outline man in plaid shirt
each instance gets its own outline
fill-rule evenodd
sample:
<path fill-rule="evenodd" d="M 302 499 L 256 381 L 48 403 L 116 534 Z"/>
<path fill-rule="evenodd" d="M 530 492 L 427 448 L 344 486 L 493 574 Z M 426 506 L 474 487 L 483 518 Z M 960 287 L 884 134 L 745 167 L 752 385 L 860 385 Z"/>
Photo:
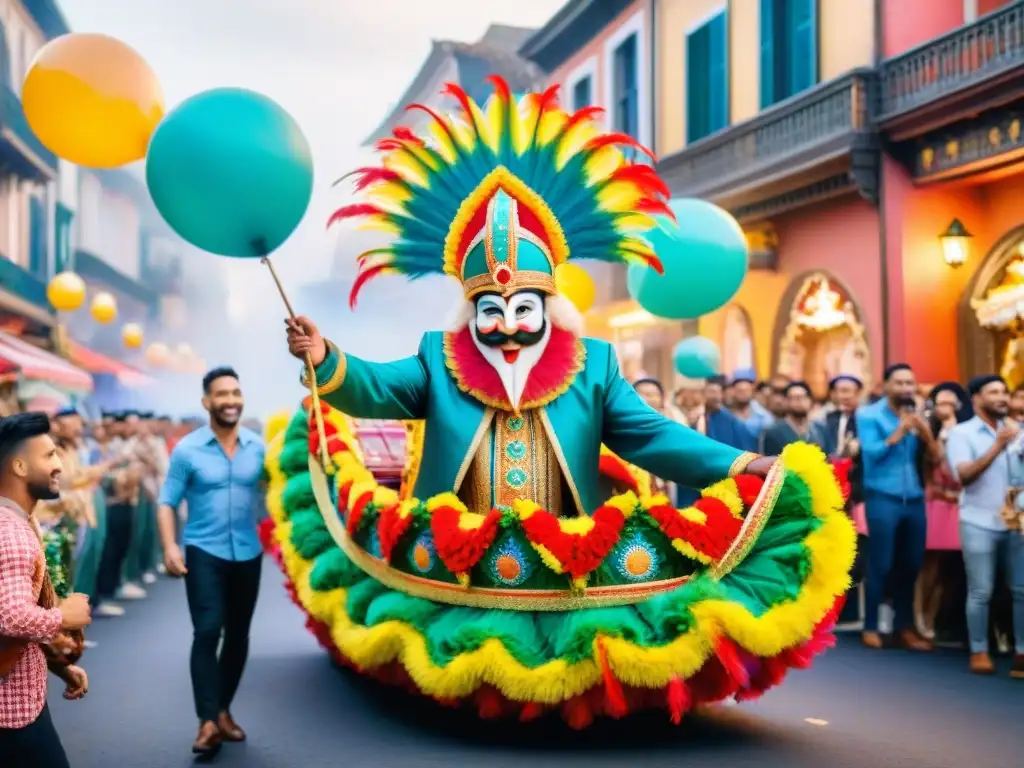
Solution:
<path fill-rule="evenodd" d="M 41 413 L 24 413 L 0 419 L 0 754 L 4 768 L 66 768 L 69 764 L 46 705 L 48 668 L 66 682 L 65 698 L 78 699 L 86 694 L 88 683 L 83 669 L 48 661 L 40 644 L 54 642 L 62 630 L 80 630 L 91 622 L 88 598 L 75 593 L 48 610 L 39 604 L 47 569 L 40 543 L 40 529 L 30 512 L 39 501 L 59 498 L 61 462 L 50 434 L 49 418 Z"/>

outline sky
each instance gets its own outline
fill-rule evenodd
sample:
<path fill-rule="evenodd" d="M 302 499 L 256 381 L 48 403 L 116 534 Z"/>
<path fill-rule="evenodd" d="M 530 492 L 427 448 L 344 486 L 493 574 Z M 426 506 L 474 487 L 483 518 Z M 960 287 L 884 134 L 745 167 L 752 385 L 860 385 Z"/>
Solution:
<path fill-rule="evenodd" d="M 331 187 L 333 181 L 368 159 L 358 145 L 392 109 L 428 55 L 433 39 L 477 41 L 492 22 L 528 27 L 542 26 L 565 0 L 189 0 L 59 0 L 73 31 L 99 32 L 119 38 L 139 51 L 161 79 L 169 109 L 193 94 L 215 87 L 234 86 L 257 90 L 276 100 L 295 117 L 310 143 L 315 163 L 315 193 L 305 220 L 273 258 L 284 284 L 289 289 L 326 278 L 339 233 L 324 230 L 330 213 L 346 201 L 345 192 Z M 359 315 L 349 313 L 346 297 L 338 297 L 336 318 L 313 318 L 323 325 L 344 323 L 361 349 L 356 354 L 385 357 L 412 353 L 423 330 L 441 325 L 443 320 L 416 310 L 417 290 L 434 294 L 430 287 L 398 288 L 401 299 L 393 311 L 371 306 L 367 311 L 384 343 L 371 344 L 372 336 L 355 331 L 361 323 Z M 254 335 L 236 340 L 241 358 L 266 350 L 265 328 L 280 328 L 279 302 L 268 275 L 257 264 L 223 260 L 231 289 L 230 307 L 235 317 L 243 319 Z M 261 382 L 256 405 L 263 411 L 294 395 L 294 373 L 284 374 L 287 384 Z M 366 302 L 373 302 L 374 292 L 367 292 Z"/>

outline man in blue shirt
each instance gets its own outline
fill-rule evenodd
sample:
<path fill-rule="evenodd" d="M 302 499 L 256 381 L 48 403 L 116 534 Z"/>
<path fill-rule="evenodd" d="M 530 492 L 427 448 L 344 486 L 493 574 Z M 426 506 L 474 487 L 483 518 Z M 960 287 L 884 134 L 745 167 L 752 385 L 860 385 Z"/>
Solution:
<path fill-rule="evenodd" d="M 1010 530 L 1001 513 L 1017 483 L 1017 468 L 1020 462 L 1019 425 L 1009 415 L 1009 392 L 1001 376 L 991 375 L 974 378 L 968 386 L 977 416 L 951 429 L 946 448 L 950 468 L 963 485 L 959 509 L 961 541 L 968 588 L 966 611 L 971 656 L 969 669 L 976 674 L 993 674 L 995 669 L 989 654 L 989 608 L 1000 560 L 1013 595 L 1014 605 L 1015 658 L 1011 673 L 1013 677 L 1024 679 L 1024 535 L 1018 530 Z"/>
<path fill-rule="evenodd" d="M 910 365 L 901 363 L 889 366 L 884 373 L 884 396 L 875 403 L 858 409 L 855 416 L 862 460 L 866 515 L 868 530 L 863 643 L 873 649 L 884 645 L 878 631 L 879 608 L 889 585 L 895 614 L 894 631 L 899 641 L 910 650 L 928 651 L 932 645 L 915 633 L 913 608 L 915 584 L 924 558 L 926 538 L 926 515 L 920 467 L 923 450 L 937 456 L 939 450 L 926 421 L 917 411 L 915 402 L 916 380 Z"/>
<path fill-rule="evenodd" d="M 196 429 L 175 445 L 159 499 L 158 521 L 166 569 L 172 575 L 185 577 L 188 602 L 194 630 L 190 667 L 196 711 L 201 725 L 192 751 L 205 756 L 215 753 L 223 741 L 244 741 L 245 733 L 231 717 L 230 708 L 247 660 L 250 625 L 258 594 L 262 557 L 256 522 L 264 459 L 264 446 L 259 436 L 239 426 L 244 403 L 237 374 L 230 368 L 217 368 L 204 375 L 202 403 L 209 414 L 209 425 Z M 175 517 L 181 501 L 187 502 L 188 516 L 183 535 L 184 555 L 176 542 Z"/>

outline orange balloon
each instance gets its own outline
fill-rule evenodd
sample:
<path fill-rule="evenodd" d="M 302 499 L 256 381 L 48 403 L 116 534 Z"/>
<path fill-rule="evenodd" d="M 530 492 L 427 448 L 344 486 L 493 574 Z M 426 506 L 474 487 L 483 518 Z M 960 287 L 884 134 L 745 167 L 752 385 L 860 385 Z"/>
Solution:
<path fill-rule="evenodd" d="M 73 163 L 94 168 L 114 168 L 145 158 L 150 138 L 164 114 L 164 94 L 155 74 L 135 50 L 118 40 L 101 34 L 71 33 L 52 40 L 41 49 L 32 63 L 22 89 L 22 104 L 29 125 L 41 142 L 55 154 Z"/>

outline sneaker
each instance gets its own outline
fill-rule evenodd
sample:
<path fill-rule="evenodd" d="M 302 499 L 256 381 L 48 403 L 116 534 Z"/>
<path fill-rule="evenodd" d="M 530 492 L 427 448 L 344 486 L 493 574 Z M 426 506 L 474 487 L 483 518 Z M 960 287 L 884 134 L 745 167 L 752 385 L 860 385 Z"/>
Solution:
<path fill-rule="evenodd" d="M 144 599 L 147 595 L 146 591 L 140 586 L 130 582 L 125 582 L 118 591 L 116 597 L 122 600 L 137 600 Z"/>
<path fill-rule="evenodd" d="M 1019 679 L 1024 680 L 1024 653 L 1017 653 L 1014 657 L 1013 665 L 1010 672 L 1010 677 L 1014 679 Z"/>
<path fill-rule="evenodd" d="M 108 602 L 104 602 L 95 607 L 93 612 L 95 616 L 110 618 L 123 616 L 125 612 L 124 608 L 113 603 Z"/>
<path fill-rule="evenodd" d="M 150 585 L 154 584 L 157 580 L 156 574 L 152 572 L 147 572 L 142 575 L 142 580 L 144 584 Z"/>

